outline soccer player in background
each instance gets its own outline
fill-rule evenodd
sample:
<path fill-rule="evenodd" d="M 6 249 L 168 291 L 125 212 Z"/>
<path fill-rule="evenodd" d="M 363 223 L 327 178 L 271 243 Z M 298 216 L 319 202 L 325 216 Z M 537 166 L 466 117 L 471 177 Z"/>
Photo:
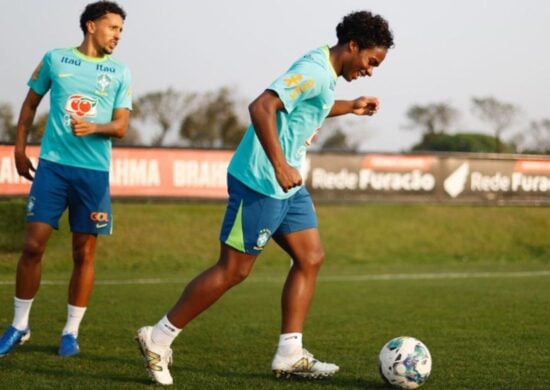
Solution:
<path fill-rule="evenodd" d="M 33 181 L 27 204 L 26 231 L 23 250 L 17 266 L 13 322 L 0 338 L 0 357 L 9 353 L 16 345 L 26 342 L 30 337 L 29 316 L 33 299 L 38 291 L 41 277 L 41 260 L 53 229 L 58 229 L 58 222 L 65 209 L 69 208 L 69 218 L 72 235 L 73 270 L 68 290 L 68 317 L 62 333 L 58 354 L 62 356 L 72 356 L 80 353 L 77 340 L 80 323 L 86 310 L 94 282 L 94 258 L 98 234 L 112 234 L 112 218 L 109 185 L 109 171 L 111 155 L 111 137 L 120 138 L 126 134 L 131 109 L 130 74 L 127 67 L 110 57 L 119 42 L 126 14 L 117 3 L 106 1 L 99 1 L 87 5 L 80 18 L 80 26 L 85 36 L 79 47 L 53 50 L 46 53 L 28 83 L 29 91 L 22 105 L 18 122 L 14 155 L 18 174 Z M 43 97 L 50 90 L 50 111 L 41 146 L 40 157 L 36 171 L 26 153 L 27 133 L 32 124 L 38 107 Z"/>
<path fill-rule="evenodd" d="M 385 19 L 366 11 L 348 14 L 336 28 L 338 43 L 332 47 L 325 46 L 311 51 L 297 61 L 250 104 L 249 109 L 252 123 L 245 134 L 228 167 L 228 186 L 229 198 L 220 236 L 221 245 L 220 256 L 216 264 L 199 275 L 187 285 L 178 301 L 155 326 L 146 326 L 138 329 L 137 338 L 150 376 L 158 383 L 168 385 L 174 383 L 168 367 L 172 359 L 171 343 L 186 325 L 220 298 L 227 290 L 243 281 L 249 274 L 257 257 L 271 237 L 293 260 L 282 294 L 282 322 L 280 339 L 272 364 L 272 369 L 276 377 L 294 375 L 311 378 L 332 376 L 340 369 L 337 365 L 319 361 L 302 346 L 303 325 L 315 290 L 316 277 L 325 256 L 317 225 L 317 219 L 310 195 L 304 186 L 299 170 L 304 159 L 306 150 L 326 117 L 348 114 L 373 115 L 379 108 L 378 98 L 364 96 L 348 101 L 334 99 L 334 89 L 339 75 L 349 82 L 363 76 L 371 76 L 374 69 L 382 63 L 389 48 L 393 47 L 393 35 Z"/>

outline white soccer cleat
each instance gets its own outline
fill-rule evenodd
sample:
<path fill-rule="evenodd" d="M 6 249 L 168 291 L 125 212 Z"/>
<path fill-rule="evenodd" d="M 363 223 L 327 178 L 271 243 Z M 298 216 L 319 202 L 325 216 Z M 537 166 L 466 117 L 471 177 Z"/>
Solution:
<path fill-rule="evenodd" d="M 135 338 L 139 345 L 140 349 L 145 361 L 145 366 L 151 379 L 162 385 L 173 385 L 173 379 L 168 368 L 172 363 L 172 350 L 168 347 L 161 347 L 152 343 L 151 335 L 153 327 L 147 326 L 139 329 Z"/>
<path fill-rule="evenodd" d="M 297 357 L 283 357 L 276 354 L 272 363 L 272 370 L 276 377 L 277 378 L 288 378 L 291 376 L 296 376 L 304 378 L 309 378 L 313 379 L 318 378 L 325 378 L 333 376 L 340 369 L 336 364 L 321 362 L 314 358 L 312 354 L 305 349 L 302 349 L 302 354 Z"/>

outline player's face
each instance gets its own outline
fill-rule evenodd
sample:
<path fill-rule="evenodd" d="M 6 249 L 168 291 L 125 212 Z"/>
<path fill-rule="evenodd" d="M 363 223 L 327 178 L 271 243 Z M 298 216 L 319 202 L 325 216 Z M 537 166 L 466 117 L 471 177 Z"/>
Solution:
<path fill-rule="evenodd" d="M 116 14 L 108 13 L 104 16 L 94 21 L 91 21 L 88 30 L 96 47 L 104 54 L 111 54 L 117 45 L 123 29 L 123 20 L 120 15 Z"/>
<path fill-rule="evenodd" d="M 364 49 L 360 49 L 354 42 L 350 42 L 350 55 L 349 60 L 344 63 L 342 76 L 349 82 L 363 76 L 372 76 L 374 68 L 380 65 L 386 57 L 387 49 L 383 47 L 377 47 Z"/>

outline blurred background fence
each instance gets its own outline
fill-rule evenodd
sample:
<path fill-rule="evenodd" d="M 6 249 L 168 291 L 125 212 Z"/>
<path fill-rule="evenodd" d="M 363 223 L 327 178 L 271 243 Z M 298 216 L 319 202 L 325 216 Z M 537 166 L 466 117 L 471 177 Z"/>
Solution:
<path fill-rule="evenodd" d="M 550 155 L 467 153 L 431 153 L 409 154 L 371 153 L 331 153 L 317 152 L 308 154 L 302 171 L 306 184 L 315 200 L 326 201 L 400 202 L 457 203 L 550 205 Z M 111 191 L 114 198 L 145 198 L 226 199 L 226 170 L 233 151 L 226 150 L 114 147 L 111 170 Z M 0 195 L 6 197 L 26 196 L 31 183 L 19 177 L 14 166 L 12 145 L 0 145 Z M 28 146 L 28 153 L 34 161 L 38 160 L 39 146 Z"/>

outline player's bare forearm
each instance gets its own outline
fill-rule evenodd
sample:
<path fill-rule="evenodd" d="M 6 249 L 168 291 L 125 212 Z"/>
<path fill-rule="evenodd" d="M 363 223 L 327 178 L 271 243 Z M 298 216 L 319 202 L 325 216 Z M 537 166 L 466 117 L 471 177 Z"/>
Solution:
<path fill-rule="evenodd" d="M 15 154 L 20 153 L 24 154 L 26 149 L 28 129 L 31 129 L 37 110 L 43 96 L 37 94 L 30 88 L 21 107 L 21 108 L 17 125 L 16 131 Z"/>
<path fill-rule="evenodd" d="M 336 100 L 329 113 L 327 117 L 332 117 L 344 115 L 351 113 L 353 108 L 353 102 L 350 100 Z"/>
<path fill-rule="evenodd" d="M 14 158 L 17 171 L 19 175 L 32 181 L 34 176 L 30 173 L 36 171 L 32 163 L 26 154 L 26 150 L 28 130 L 31 127 L 35 117 L 37 109 L 42 99 L 42 95 L 39 95 L 30 88 L 22 105 L 16 129 L 16 137 L 14 151 Z"/>
<path fill-rule="evenodd" d="M 327 117 L 332 117 L 349 114 L 362 115 L 367 115 L 371 116 L 377 112 L 379 107 L 379 100 L 375 97 L 363 96 L 353 100 L 336 100 L 330 112 Z"/>
<path fill-rule="evenodd" d="M 112 122 L 101 124 L 86 121 L 82 118 L 75 116 L 71 117 L 71 123 L 74 136 L 84 136 L 92 134 L 98 134 L 109 137 L 122 138 L 126 133 L 129 121 L 130 111 L 126 109 L 117 109 L 114 113 Z"/>
<path fill-rule="evenodd" d="M 23 105 L 20 114 L 16 130 L 15 149 L 15 154 L 24 154 L 25 152 L 27 141 L 28 129 L 31 128 L 36 112 L 36 110 L 32 109 L 25 105 Z"/>

